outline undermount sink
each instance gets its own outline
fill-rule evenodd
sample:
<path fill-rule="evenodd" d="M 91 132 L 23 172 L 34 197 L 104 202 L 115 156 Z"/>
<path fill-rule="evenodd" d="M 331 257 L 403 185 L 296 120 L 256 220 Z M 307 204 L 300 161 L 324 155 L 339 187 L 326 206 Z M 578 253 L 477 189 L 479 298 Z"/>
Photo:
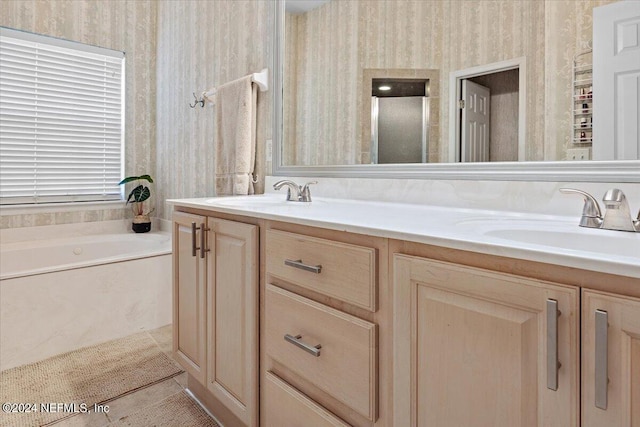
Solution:
<path fill-rule="evenodd" d="M 498 239 L 528 245 L 544 246 L 562 250 L 599 253 L 605 256 L 619 256 L 640 258 L 640 233 L 596 229 L 579 227 L 576 220 L 571 222 L 548 219 L 503 218 L 499 219 L 471 219 L 462 221 L 457 224 L 458 227 L 473 229 L 475 233 L 494 239 Z"/>
<path fill-rule="evenodd" d="M 607 255 L 611 255 L 631 257 L 640 257 L 640 236 L 635 233 L 592 229 L 579 229 L 574 231 L 558 230 L 524 229 L 520 228 L 512 229 L 507 228 L 484 231 L 484 235 L 504 240 L 516 241 L 527 244 L 549 246 L 561 249 L 601 253 Z"/>

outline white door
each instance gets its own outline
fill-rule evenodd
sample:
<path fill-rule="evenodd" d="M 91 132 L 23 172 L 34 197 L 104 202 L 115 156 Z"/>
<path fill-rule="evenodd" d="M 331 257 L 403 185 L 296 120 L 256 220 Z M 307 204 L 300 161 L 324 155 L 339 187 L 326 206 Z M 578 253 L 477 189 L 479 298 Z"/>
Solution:
<path fill-rule="evenodd" d="M 627 0 L 594 8 L 593 31 L 593 102 L 594 117 L 593 130 L 593 160 L 629 160 L 640 159 L 640 0 Z"/>
<path fill-rule="evenodd" d="M 462 81 L 462 98 L 465 102 L 462 106 L 461 127 L 461 162 L 486 162 L 490 160 L 489 156 L 490 104 L 490 89 L 466 79 Z"/>

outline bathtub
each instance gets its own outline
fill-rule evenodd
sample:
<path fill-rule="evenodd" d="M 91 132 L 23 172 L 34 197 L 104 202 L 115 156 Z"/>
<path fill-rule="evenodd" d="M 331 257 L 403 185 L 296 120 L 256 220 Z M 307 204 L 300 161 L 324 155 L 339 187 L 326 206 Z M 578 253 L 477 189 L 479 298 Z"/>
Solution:
<path fill-rule="evenodd" d="M 161 231 L 139 234 L 128 231 L 129 221 L 109 221 L 102 223 L 37 227 L 2 230 L 0 237 L 0 371 L 44 359 L 54 355 L 150 329 L 154 329 L 171 323 L 171 234 Z"/>

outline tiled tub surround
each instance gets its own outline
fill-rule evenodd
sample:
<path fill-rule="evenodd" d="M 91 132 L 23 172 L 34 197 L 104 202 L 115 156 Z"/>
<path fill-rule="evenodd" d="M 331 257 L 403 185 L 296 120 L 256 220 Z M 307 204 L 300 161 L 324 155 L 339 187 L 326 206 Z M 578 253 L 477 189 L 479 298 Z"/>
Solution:
<path fill-rule="evenodd" d="M 126 220 L 2 230 L 0 251 L 2 260 L 0 272 L 0 370 L 40 360 L 64 352 L 166 325 L 171 322 L 171 234 L 160 230 L 139 236 L 129 230 L 130 222 Z M 155 229 L 161 229 L 161 224 L 157 223 Z"/>
<path fill-rule="evenodd" d="M 270 193 L 247 200 L 267 200 L 267 202 L 229 203 L 222 198 L 185 199 L 178 202 L 181 206 L 210 209 L 220 212 L 389 238 L 505 257 L 514 258 L 617 275 L 640 278 L 640 233 L 587 229 L 578 226 L 583 203 L 582 198 L 559 194 L 558 187 L 583 188 L 599 200 L 607 189 L 617 187 L 625 192 L 635 216 L 640 202 L 640 184 L 450 181 L 340 179 L 322 178 L 317 185 L 312 186 L 312 203 L 285 202 L 286 193 Z M 567 238 L 546 241 L 542 233 L 530 233 L 531 240 L 527 241 L 525 230 L 544 231 Z M 267 188 L 272 188 L 273 182 L 281 177 L 268 177 Z M 292 178 L 301 183 L 314 180 L 307 178 Z"/>

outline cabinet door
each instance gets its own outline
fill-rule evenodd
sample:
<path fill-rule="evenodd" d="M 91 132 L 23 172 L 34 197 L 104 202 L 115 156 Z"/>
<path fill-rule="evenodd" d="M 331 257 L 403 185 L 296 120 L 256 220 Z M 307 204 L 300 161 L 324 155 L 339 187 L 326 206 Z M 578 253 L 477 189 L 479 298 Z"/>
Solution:
<path fill-rule="evenodd" d="M 579 326 L 578 316 L 579 289 L 484 270 L 396 254 L 394 260 L 394 426 L 578 426 L 579 378 L 578 352 Z"/>
<path fill-rule="evenodd" d="M 207 389 L 247 426 L 256 426 L 258 421 L 257 415 L 258 401 L 258 269 L 258 226 L 217 219 L 209 217 L 208 238 L 207 284 L 208 300 L 208 362 Z"/>
<path fill-rule="evenodd" d="M 174 359 L 190 374 L 204 385 L 205 381 L 206 300 L 205 277 L 205 263 L 198 250 L 193 256 L 193 246 L 199 244 L 202 231 L 200 226 L 206 222 L 206 217 L 179 212 L 175 212 L 173 216 L 173 349 Z M 193 234 L 192 223 L 196 224 L 199 229 Z"/>
<path fill-rule="evenodd" d="M 584 290 L 583 294 L 582 379 L 582 406 L 583 410 L 582 425 L 586 427 L 606 426 L 615 427 L 640 426 L 640 300 Z"/>

